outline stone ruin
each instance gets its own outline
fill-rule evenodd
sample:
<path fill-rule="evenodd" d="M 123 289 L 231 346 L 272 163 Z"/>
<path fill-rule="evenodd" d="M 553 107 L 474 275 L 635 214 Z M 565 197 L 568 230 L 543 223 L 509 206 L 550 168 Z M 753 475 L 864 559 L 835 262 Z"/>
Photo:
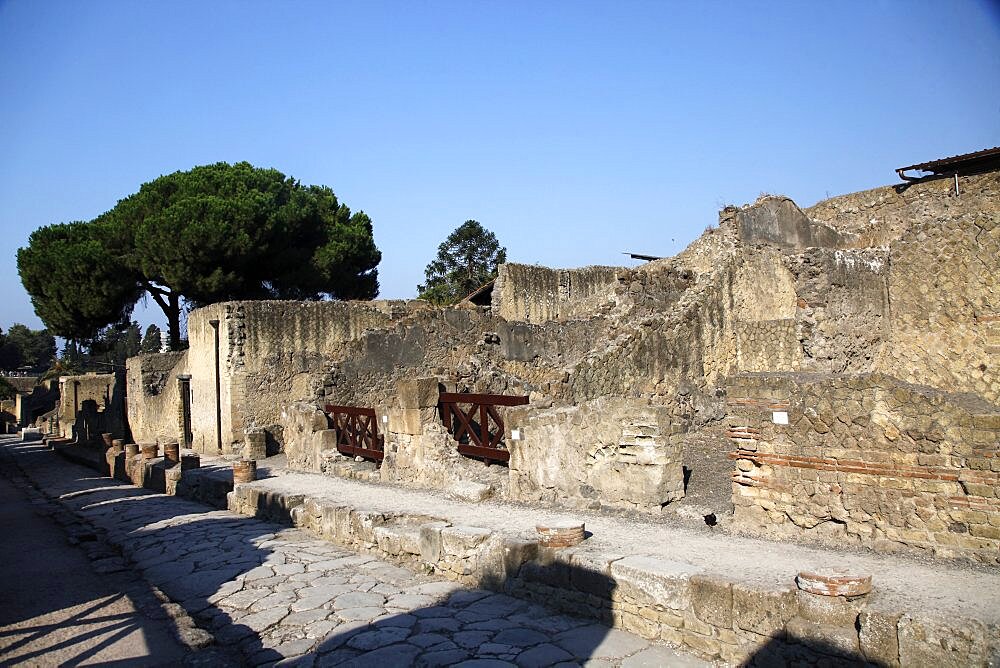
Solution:
<path fill-rule="evenodd" d="M 993 624 L 966 619 L 932 625 L 885 603 L 869 607 L 870 575 L 803 571 L 794 591 L 702 574 L 688 563 L 572 550 L 586 535 L 580 522 L 537 527 L 543 540 L 529 541 L 481 527 L 453 526 L 429 515 L 395 516 L 388 511 L 332 505 L 295 489 L 298 472 L 437 491 L 464 502 L 508 501 L 531 507 L 708 524 L 734 542 L 741 535 L 965 561 L 987 569 L 1000 565 L 1000 301 L 1000 172 L 964 177 L 960 196 L 946 178 L 832 198 L 803 211 L 786 197 L 764 196 L 748 206 L 724 208 L 714 226 L 677 256 L 634 267 L 555 269 L 515 264 L 501 265 L 489 304 L 435 308 L 420 300 L 356 302 L 246 301 L 209 305 L 188 315 L 189 350 L 130 358 L 126 375 L 62 378 L 58 428 L 65 440 L 102 439 L 100 468 L 108 475 L 251 515 L 295 524 L 338 542 L 473 585 L 498 588 L 594 617 L 649 638 L 660 638 L 727 661 L 738 661 L 780 639 L 799 637 L 846 648 L 827 652 L 891 665 L 938 662 L 943 655 L 971 664 L 1000 650 Z M 277 470 L 287 472 L 268 488 L 249 481 Z"/>
<path fill-rule="evenodd" d="M 826 200 L 803 212 L 788 198 L 767 195 L 750 205 L 723 209 L 718 224 L 678 255 L 634 268 L 596 267 L 562 270 L 506 263 L 494 283 L 491 305 L 433 308 L 421 301 L 327 302 L 228 302 L 197 309 L 189 316 L 189 351 L 134 357 L 128 364 L 128 421 L 137 441 L 179 441 L 200 452 L 259 458 L 283 452 L 291 469 L 437 489 L 475 500 L 490 498 L 582 508 L 710 516 L 729 531 L 860 544 L 878 550 L 916 550 L 996 564 L 1000 554 L 997 444 L 1000 425 L 998 274 L 998 173 L 972 176 L 957 198 L 946 180 L 924 182 L 902 190 L 888 187 Z M 501 408 L 508 462 L 489 466 L 463 455 L 442 420 L 438 397 L 441 392 L 526 396 L 528 405 Z M 384 460 L 359 462 L 339 452 L 327 405 L 368 408 L 384 445 Z"/>

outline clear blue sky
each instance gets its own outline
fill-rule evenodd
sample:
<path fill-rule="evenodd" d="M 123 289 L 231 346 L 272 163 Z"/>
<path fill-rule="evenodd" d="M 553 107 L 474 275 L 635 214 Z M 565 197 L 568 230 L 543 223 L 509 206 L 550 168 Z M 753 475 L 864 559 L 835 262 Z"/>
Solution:
<path fill-rule="evenodd" d="M 249 161 L 331 189 L 351 208 L 365 210 L 374 220 L 383 298 L 411 298 L 440 242 L 466 219 L 475 218 L 497 234 L 512 260 L 560 267 L 628 263 L 621 251 L 673 255 L 715 221 L 722 205 L 752 201 L 761 192 L 788 194 L 803 207 L 825 197 L 896 182 L 894 167 L 1000 145 L 1000 7 L 995 0 L 820 2 L 486 2 L 135 2 L 0 0 L 0 328 L 18 322 L 40 327 L 16 273 L 15 253 L 35 228 L 52 223 L 92 218 L 158 175 L 217 161 Z M 152 302 L 136 316 L 144 324 L 163 321 Z"/>

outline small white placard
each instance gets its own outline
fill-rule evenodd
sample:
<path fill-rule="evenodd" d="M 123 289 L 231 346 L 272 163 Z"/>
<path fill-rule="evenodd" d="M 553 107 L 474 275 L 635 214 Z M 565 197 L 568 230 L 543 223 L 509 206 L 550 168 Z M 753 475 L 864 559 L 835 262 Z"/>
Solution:
<path fill-rule="evenodd" d="M 788 413 L 784 411 L 773 411 L 772 414 L 772 421 L 774 424 L 785 425 L 789 424 Z"/>
<path fill-rule="evenodd" d="M 519 429 L 512 429 L 511 432 L 511 439 L 517 441 L 521 440 L 521 434 Z"/>
<path fill-rule="evenodd" d="M 382 421 L 383 423 L 387 423 L 388 421 L 388 417 L 387 415 L 383 415 L 382 417 Z"/>

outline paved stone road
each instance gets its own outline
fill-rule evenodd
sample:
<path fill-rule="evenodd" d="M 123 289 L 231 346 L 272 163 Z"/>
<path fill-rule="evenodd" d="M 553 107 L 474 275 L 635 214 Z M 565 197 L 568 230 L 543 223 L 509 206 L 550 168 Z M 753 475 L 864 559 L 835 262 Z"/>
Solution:
<path fill-rule="evenodd" d="M 91 472 L 64 462 L 48 451 L 19 449 L 17 459 L 29 477 L 107 535 L 145 576 L 214 634 L 218 643 L 238 647 L 252 666 L 278 662 L 282 665 L 416 666 L 702 666 L 706 663 L 633 635 L 547 610 L 541 606 L 483 590 L 471 590 L 433 576 L 417 574 L 369 556 L 352 553 L 297 529 L 286 528 L 94 477 Z"/>
<path fill-rule="evenodd" d="M 0 546 L 0 560 L 6 572 L 0 579 L 0 665 L 84 665 L 95 663 L 123 666 L 179 666 L 189 655 L 189 650 L 173 637 L 170 620 L 159 611 L 159 603 L 143 579 L 127 572 L 99 573 L 92 568 L 92 560 L 104 556 L 105 547 L 87 539 L 91 536 L 74 531 L 75 521 L 69 513 L 35 493 L 7 462 L 0 460 L 0 527 L 4 531 Z"/>

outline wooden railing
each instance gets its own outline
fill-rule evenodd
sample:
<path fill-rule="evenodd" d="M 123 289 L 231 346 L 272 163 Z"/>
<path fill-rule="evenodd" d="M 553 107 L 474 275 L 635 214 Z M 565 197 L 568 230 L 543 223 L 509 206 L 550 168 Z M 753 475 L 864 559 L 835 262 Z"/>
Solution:
<path fill-rule="evenodd" d="M 505 426 L 497 407 L 527 405 L 528 396 L 458 393 L 441 393 L 439 399 L 439 408 L 444 425 L 459 443 L 458 450 L 460 454 L 481 459 L 486 463 L 493 461 L 505 463 L 509 461 L 509 453 L 503 445 Z M 470 405 L 468 410 L 463 410 L 462 405 Z"/>
<path fill-rule="evenodd" d="M 343 454 L 351 456 L 358 456 L 378 462 L 382 461 L 384 457 L 384 437 L 378 433 L 377 418 L 374 409 L 361 407 L 326 405 L 325 409 L 331 427 L 337 431 L 336 449 Z"/>

